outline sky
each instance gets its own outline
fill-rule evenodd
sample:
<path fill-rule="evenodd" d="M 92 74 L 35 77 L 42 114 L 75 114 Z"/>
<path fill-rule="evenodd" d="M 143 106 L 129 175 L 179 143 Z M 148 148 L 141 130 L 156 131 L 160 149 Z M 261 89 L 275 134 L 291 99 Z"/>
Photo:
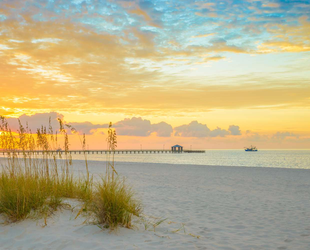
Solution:
<path fill-rule="evenodd" d="M 5 116 L 15 131 L 18 118 L 34 128 L 47 123 L 50 116 L 55 124 L 58 117 L 77 128 L 80 134 L 86 133 L 90 148 L 106 149 L 105 137 L 108 123 L 112 121 L 118 136 L 118 148 L 168 148 L 175 144 L 181 144 L 186 148 L 209 149 L 241 149 L 252 144 L 259 148 L 310 149 L 310 1 L 268 0 L 161 1 L 55 0 L 0 0 L 0 115 Z M 78 143 L 73 139 L 72 148 L 79 148 Z"/>

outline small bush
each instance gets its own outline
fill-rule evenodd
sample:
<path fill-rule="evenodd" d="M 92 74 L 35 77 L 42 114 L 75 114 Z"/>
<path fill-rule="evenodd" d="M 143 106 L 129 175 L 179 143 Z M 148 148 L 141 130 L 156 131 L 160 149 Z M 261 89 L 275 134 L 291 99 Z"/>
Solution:
<path fill-rule="evenodd" d="M 134 198 L 134 193 L 131 188 L 127 183 L 126 185 L 125 179 L 121 179 L 119 176 L 114 179 L 110 178 L 102 178 L 101 182 L 97 184 L 95 192 L 94 191 L 93 209 L 92 209 L 99 223 L 105 227 L 109 227 L 113 229 L 120 225 L 128 228 L 132 228 L 131 220 L 132 222 L 132 216 L 139 216 L 142 210 L 141 203 Z"/>

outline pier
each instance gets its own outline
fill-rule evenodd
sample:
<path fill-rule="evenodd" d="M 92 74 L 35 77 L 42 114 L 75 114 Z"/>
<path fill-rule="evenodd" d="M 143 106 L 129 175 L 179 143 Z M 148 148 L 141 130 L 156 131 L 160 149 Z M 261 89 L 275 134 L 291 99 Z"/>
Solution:
<path fill-rule="evenodd" d="M 176 151 L 168 150 L 160 149 L 162 150 L 156 149 L 152 149 L 147 150 L 147 149 L 143 150 L 139 149 L 133 150 L 127 149 L 125 150 L 116 150 L 115 149 L 114 154 L 170 154 L 191 153 L 205 153 L 205 151 L 203 150 L 190 150 Z M 66 152 L 67 151 L 59 150 L 52 150 L 46 151 L 40 150 L 37 150 L 33 151 L 24 151 L 25 153 L 42 154 L 47 153 L 45 152 L 51 153 L 66 154 L 64 153 L 73 154 L 107 154 L 110 152 L 107 150 L 70 150 Z M 17 151 L 2 151 L 3 156 L 4 155 L 8 153 L 13 153 L 13 152 L 19 155 L 19 154 L 23 154 L 23 151 L 15 150 Z"/>
<path fill-rule="evenodd" d="M 205 150 L 183 150 L 183 153 L 205 153 Z"/>

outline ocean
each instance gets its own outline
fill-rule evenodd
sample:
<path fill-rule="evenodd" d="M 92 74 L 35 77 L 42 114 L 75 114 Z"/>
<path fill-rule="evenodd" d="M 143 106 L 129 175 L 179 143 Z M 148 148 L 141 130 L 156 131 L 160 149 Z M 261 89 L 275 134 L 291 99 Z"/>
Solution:
<path fill-rule="evenodd" d="M 219 166 L 231 166 L 254 167 L 279 168 L 310 169 L 310 150 L 260 150 L 256 152 L 246 152 L 243 150 L 206 150 L 206 153 L 193 153 L 171 154 L 162 154 L 164 153 L 156 154 L 115 154 L 115 162 L 122 162 L 157 163 L 180 164 L 200 165 Z M 87 156 L 88 160 L 102 161 L 106 161 L 106 154 L 88 154 Z M 83 155 L 77 155 L 73 154 L 73 159 L 84 159 Z"/>

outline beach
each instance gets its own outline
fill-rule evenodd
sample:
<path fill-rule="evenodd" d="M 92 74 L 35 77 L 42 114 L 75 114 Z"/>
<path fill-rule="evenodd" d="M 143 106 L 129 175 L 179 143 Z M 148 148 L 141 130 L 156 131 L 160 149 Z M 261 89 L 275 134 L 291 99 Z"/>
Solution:
<path fill-rule="evenodd" d="M 75 219 L 80 209 L 80 202 L 73 200 L 64 201 L 71 205 L 71 209 L 63 208 L 47 219 L 46 227 L 43 219 L 33 220 L 28 219 L 18 223 L 6 224 L 2 216 L 0 227 L 0 249 L 7 249 L 221 249 L 225 250 L 232 249 L 310 249 L 310 172 L 306 169 L 293 169 L 221 166 L 181 165 L 151 163 L 117 162 L 116 169 L 121 176 L 125 176 L 135 189 L 138 197 L 144 205 L 144 214 L 146 219 L 153 222 L 165 220 L 156 227 L 148 226 L 139 219 L 134 219 L 134 229 L 121 228 L 112 232 L 108 229 L 102 229 L 95 225 L 85 222 L 86 218 L 82 214 Z M 89 168 L 91 173 L 97 175 L 105 173 L 105 163 L 98 161 L 89 161 Z M 74 160 L 73 164 L 75 173 L 84 171 L 83 161 Z"/>
<path fill-rule="evenodd" d="M 131 0 L 0 0 L 0 250 L 128 250 L 190 250 L 194 249 L 221 250 L 310 250 L 310 0 L 234 0 L 219 1 L 187 0 L 177 1 Z"/>

